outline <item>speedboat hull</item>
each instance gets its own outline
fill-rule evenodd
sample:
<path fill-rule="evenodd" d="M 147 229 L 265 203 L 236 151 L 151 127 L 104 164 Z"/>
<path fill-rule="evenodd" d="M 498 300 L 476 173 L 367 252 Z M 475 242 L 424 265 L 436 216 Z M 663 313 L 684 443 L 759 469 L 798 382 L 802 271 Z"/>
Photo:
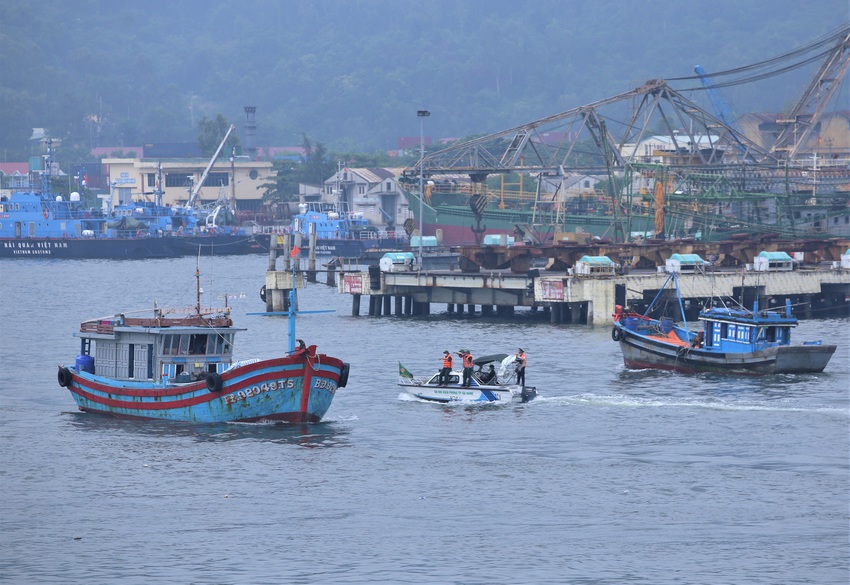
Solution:
<path fill-rule="evenodd" d="M 348 365 L 335 358 L 321 354 L 311 356 L 301 355 L 265 360 L 239 366 L 194 382 L 159 384 L 152 382 L 119 381 L 95 375 L 72 366 L 60 367 L 59 383 L 69 389 L 80 410 L 130 419 L 156 419 L 202 423 L 280 421 L 296 423 L 318 423 L 328 410 L 337 389 L 346 385 L 348 374 Z"/>
<path fill-rule="evenodd" d="M 413 382 L 407 383 L 399 382 L 409 394 L 421 400 L 444 403 L 464 402 L 469 403 L 507 403 L 517 401 L 526 403 L 538 395 L 533 387 L 509 386 L 500 387 L 490 386 L 465 387 L 455 384 L 450 384 L 446 386 L 441 386 L 433 384 L 420 384 Z"/>

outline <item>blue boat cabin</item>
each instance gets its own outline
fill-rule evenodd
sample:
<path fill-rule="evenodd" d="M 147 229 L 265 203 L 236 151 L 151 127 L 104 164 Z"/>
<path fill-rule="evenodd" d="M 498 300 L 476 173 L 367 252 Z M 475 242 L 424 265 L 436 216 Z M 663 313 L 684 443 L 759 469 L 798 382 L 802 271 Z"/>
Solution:
<path fill-rule="evenodd" d="M 791 314 L 790 301 L 787 301 L 785 315 L 774 312 L 764 311 L 759 312 L 757 302 L 752 312 L 744 310 L 723 308 L 713 308 L 701 313 L 699 318 L 704 324 L 705 347 L 727 352 L 749 352 L 769 346 L 790 344 L 791 330 L 798 322 Z"/>

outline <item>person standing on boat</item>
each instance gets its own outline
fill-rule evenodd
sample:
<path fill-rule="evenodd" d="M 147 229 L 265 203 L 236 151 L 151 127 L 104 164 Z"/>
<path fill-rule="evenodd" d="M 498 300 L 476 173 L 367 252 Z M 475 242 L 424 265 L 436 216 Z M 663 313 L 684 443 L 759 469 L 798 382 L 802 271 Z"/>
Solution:
<path fill-rule="evenodd" d="M 470 387 L 472 378 L 474 363 L 473 355 L 467 350 L 462 350 L 460 354 L 463 360 L 463 376 L 462 387 Z"/>
<path fill-rule="evenodd" d="M 449 377 L 453 367 L 453 359 L 449 351 L 445 350 L 443 354 L 443 361 L 438 380 L 438 386 L 447 386 L 449 381 Z"/>
<path fill-rule="evenodd" d="M 522 348 L 518 348 L 518 351 L 515 356 L 515 364 L 516 381 L 517 385 L 525 386 L 525 372 L 528 360 L 528 359 Z"/>

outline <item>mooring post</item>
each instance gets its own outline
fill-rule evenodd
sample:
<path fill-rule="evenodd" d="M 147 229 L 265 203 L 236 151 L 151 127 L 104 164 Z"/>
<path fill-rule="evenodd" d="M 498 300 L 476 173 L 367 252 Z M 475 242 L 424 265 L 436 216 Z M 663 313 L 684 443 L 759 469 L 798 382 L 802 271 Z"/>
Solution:
<path fill-rule="evenodd" d="M 270 238 L 269 254 L 269 258 L 268 271 L 272 271 L 272 272 L 276 270 L 276 263 L 278 247 L 278 237 L 276 234 L 272 234 Z"/>
<path fill-rule="evenodd" d="M 285 234 L 284 239 L 283 251 L 284 269 L 287 273 L 291 271 L 292 261 L 290 250 L 291 250 L 291 243 L 292 243 L 290 234 Z"/>
<path fill-rule="evenodd" d="M 360 313 L 361 294 L 352 294 L 352 316 L 358 317 Z"/>
<path fill-rule="evenodd" d="M 580 302 L 574 302 L 571 306 L 571 323 L 577 324 L 581 322 L 582 307 Z"/>
<path fill-rule="evenodd" d="M 316 282 L 316 245 L 317 241 L 316 224 L 312 222 L 309 226 L 309 246 L 308 265 L 307 278 L 308 282 Z"/>

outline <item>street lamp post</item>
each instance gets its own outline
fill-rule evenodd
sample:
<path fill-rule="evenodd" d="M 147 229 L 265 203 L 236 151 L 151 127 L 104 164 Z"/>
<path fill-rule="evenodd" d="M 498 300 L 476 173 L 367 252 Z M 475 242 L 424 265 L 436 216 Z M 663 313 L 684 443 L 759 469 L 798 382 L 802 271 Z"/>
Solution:
<path fill-rule="evenodd" d="M 420 201 L 419 208 L 419 263 L 421 270 L 423 257 L 423 240 L 424 194 L 424 176 L 423 172 L 424 150 L 424 118 L 430 116 L 430 112 L 426 110 L 418 110 L 417 115 L 420 119 L 420 159 L 419 164 L 420 170 L 419 175 L 419 185 L 420 189 L 419 194 Z"/>

